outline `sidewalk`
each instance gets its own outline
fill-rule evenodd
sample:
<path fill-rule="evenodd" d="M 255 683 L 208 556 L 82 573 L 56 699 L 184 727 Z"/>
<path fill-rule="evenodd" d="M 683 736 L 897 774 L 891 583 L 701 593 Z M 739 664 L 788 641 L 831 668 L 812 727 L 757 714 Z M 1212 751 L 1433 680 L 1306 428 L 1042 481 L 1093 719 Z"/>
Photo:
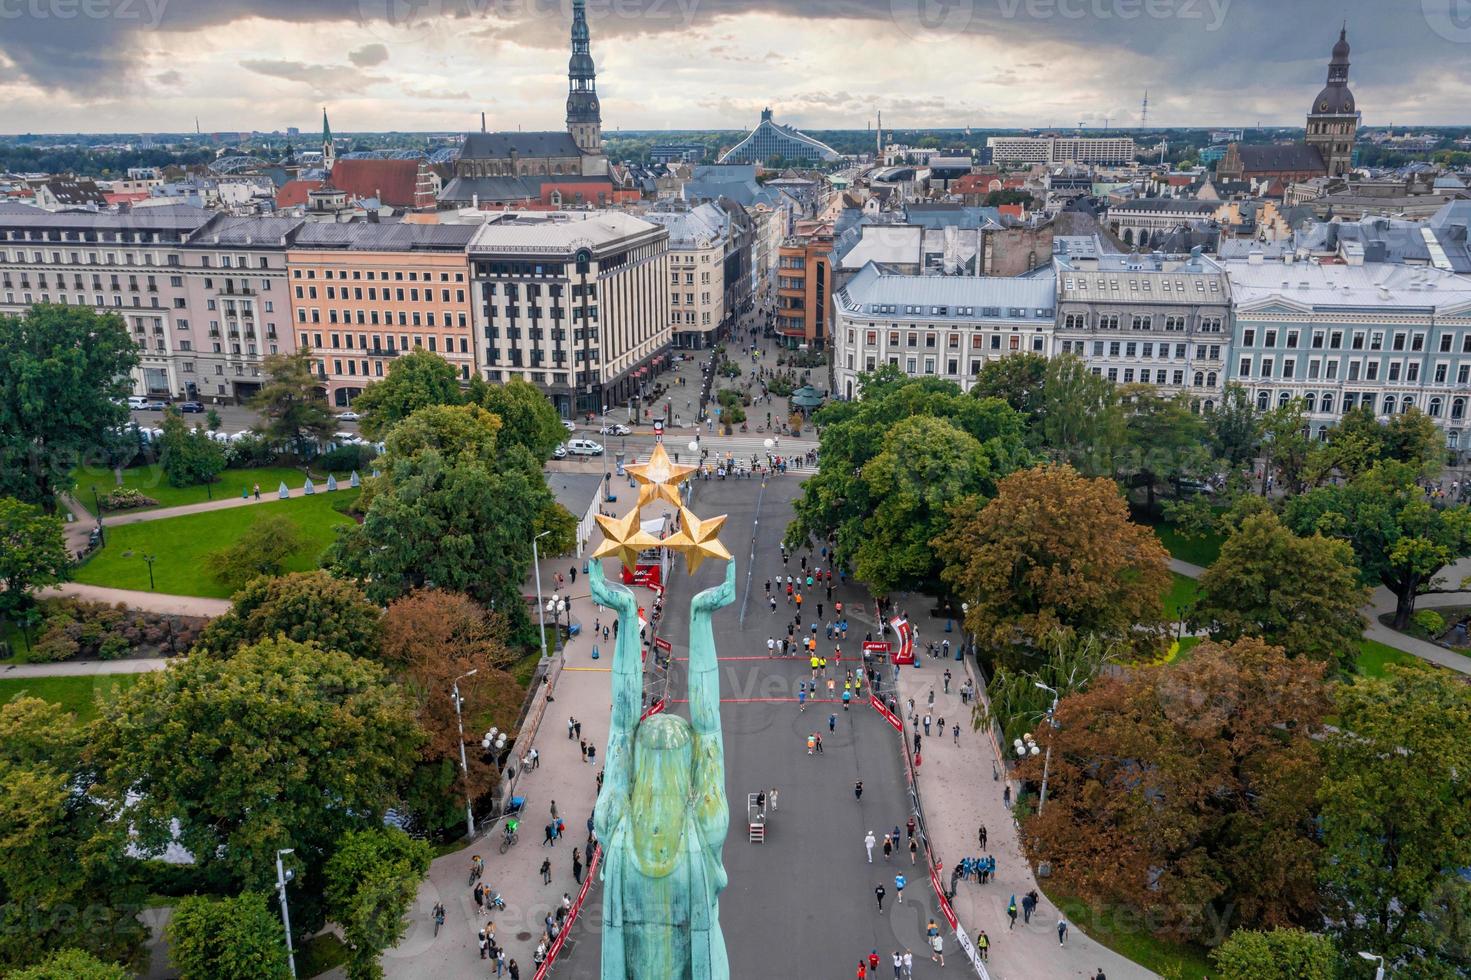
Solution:
<path fill-rule="evenodd" d="M 948 726 L 960 723 L 959 746 L 948 732 L 923 739 L 917 782 L 932 851 L 941 865 L 941 885 L 948 885 L 951 867 L 963 857 L 994 856 L 998 874 L 985 886 L 972 880 L 959 882 L 952 908 L 971 938 L 984 929 L 992 940 L 988 969 L 993 980 L 1091 977 L 1101 968 L 1111 980 L 1156 977 L 1151 971 L 1099 944 L 1084 933 L 1087 924 L 1070 922 L 1066 947 L 1058 948 L 1056 929 L 1058 914 L 1022 853 L 1017 826 L 1001 799 L 1005 782 L 990 779 L 994 751 L 987 731 L 972 729 L 970 706 L 961 704 L 958 689 L 971 676 L 968 662 L 926 658 L 922 642 L 917 643 L 917 666 L 900 669 L 900 714 L 908 715 L 906 700 L 913 697 L 920 719 L 928 712 Z M 1043 897 L 1029 925 L 1019 915 L 1015 929 L 1008 932 L 1007 904 L 1014 894 L 1020 909 L 1022 895 L 1035 887 Z M 936 638 L 937 620 L 919 622 L 925 641 Z M 983 824 L 988 832 L 987 848 L 980 849 L 976 833 Z M 944 694 L 943 673 L 947 667 L 952 671 L 951 694 Z M 914 735 L 906 716 L 904 738 L 911 747 Z M 933 709 L 926 705 L 931 688 L 936 693 Z M 959 634 L 949 634 L 954 645 Z"/>
<path fill-rule="evenodd" d="M 36 594 L 41 599 L 65 596 L 82 600 L 112 604 L 123 603 L 136 610 L 163 614 L 213 618 L 230 610 L 231 602 L 226 599 L 186 596 L 155 592 L 148 592 L 111 588 L 79 583 L 68 582 L 38 590 Z"/>

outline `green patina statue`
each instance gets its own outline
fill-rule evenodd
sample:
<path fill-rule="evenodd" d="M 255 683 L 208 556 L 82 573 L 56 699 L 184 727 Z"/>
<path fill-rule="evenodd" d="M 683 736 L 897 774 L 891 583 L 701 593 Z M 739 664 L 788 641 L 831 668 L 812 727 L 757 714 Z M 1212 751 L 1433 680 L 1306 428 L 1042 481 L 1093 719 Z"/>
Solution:
<path fill-rule="evenodd" d="M 728 881 L 721 857 L 729 823 L 719 703 L 719 683 L 711 614 L 735 598 L 735 562 L 730 560 L 722 584 L 697 594 L 691 604 L 688 684 L 691 721 L 661 711 L 641 721 L 642 661 L 636 598 L 628 588 L 605 581 L 600 561 L 592 561 L 589 576 L 592 598 L 618 612 L 619 630 L 612 668 L 612 709 L 603 785 L 596 804 L 595 827 L 603 848 L 604 917 L 601 956 L 601 980 L 730 980 L 727 954 L 719 922 L 718 897 Z"/>

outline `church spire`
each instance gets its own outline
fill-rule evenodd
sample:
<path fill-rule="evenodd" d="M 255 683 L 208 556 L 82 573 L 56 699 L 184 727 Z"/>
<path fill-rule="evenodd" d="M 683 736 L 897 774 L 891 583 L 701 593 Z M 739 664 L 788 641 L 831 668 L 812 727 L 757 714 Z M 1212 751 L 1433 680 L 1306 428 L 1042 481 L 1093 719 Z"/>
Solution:
<path fill-rule="evenodd" d="M 323 170 L 330 171 L 335 163 L 335 146 L 328 119 L 326 106 L 323 110 L 322 157 Z"/>
<path fill-rule="evenodd" d="M 580 150 L 587 154 L 601 154 L 600 107 L 596 89 L 596 72 L 590 52 L 590 38 L 585 12 L 585 0 L 573 0 L 573 17 L 570 34 L 571 50 L 568 73 L 569 91 L 567 102 L 567 128 Z"/>

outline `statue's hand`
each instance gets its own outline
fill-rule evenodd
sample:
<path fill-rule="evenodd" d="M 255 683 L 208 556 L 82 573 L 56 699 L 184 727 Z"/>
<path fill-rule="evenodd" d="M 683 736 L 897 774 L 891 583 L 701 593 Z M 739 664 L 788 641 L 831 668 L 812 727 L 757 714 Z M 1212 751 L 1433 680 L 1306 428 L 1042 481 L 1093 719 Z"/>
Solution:
<path fill-rule="evenodd" d="M 692 613 L 708 613 L 733 603 L 735 596 L 735 585 L 736 565 L 734 559 L 727 561 L 725 578 L 721 584 L 703 591 L 696 595 L 691 604 Z"/>
<path fill-rule="evenodd" d="M 598 604 L 622 611 L 626 609 L 637 610 L 637 600 L 626 586 L 608 582 L 605 577 L 600 559 L 593 559 L 589 562 L 588 577 L 591 596 Z"/>

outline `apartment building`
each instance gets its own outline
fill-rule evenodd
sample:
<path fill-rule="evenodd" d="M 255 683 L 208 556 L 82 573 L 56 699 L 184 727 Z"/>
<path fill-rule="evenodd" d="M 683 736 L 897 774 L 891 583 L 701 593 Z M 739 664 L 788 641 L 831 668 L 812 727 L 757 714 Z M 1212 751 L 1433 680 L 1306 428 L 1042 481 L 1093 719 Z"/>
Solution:
<path fill-rule="evenodd" d="M 1132 137 L 1118 137 L 1003 136 L 989 137 L 986 143 L 996 164 L 1040 164 L 1053 165 L 1067 163 L 1095 165 L 1125 165 L 1134 162 L 1137 147 Z"/>
<path fill-rule="evenodd" d="M 136 213 L 50 212 L 24 205 L 0 203 L 0 312 L 23 316 L 33 304 L 46 303 L 81 306 L 121 316 L 138 345 L 141 361 L 134 373 L 133 393 L 165 396 L 189 394 L 182 366 L 190 361 L 193 340 L 183 255 L 186 242 L 211 216 L 193 208 L 162 207 Z"/>
<path fill-rule="evenodd" d="M 217 212 L 185 241 L 179 251 L 184 293 L 174 325 L 173 358 L 169 367 L 177 381 L 171 390 L 190 400 L 237 403 L 247 400 L 261 390 L 264 357 L 295 350 L 286 277 L 287 251 L 295 235 L 305 226 L 301 218 L 239 217 Z"/>
<path fill-rule="evenodd" d="M 1186 393 L 1197 411 L 1214 410 L 1225 382 L 1231 319 L 1231 287 L 1223 265 L 1196 252 L 1187 258 L 1094 252 L 1079 255 L 1056 254 L 1053 265 L 1057 291 L 1057 315 L 1054 352 L 1081 356 L 1094 372 L 1120 384 L 1149 383 L 1170 394 Z"/>
<path fill-rule="evenodd" d="M 953 381 L 968 390 L 986 362 L 1023 351 L 1050 357 L 1055 314 L 1056 283 L 1051 270 L 1029 277 L 980 277 L 891 274 L 870 262 L 833 296 L 836 393 L 846 400 L 857 396 L 859 375 L 890 364 L 912 377 L 937 377 Z"/>
<path fill-rule="evenodd" d="M 830 258 L 834 242 L 833 225 L 827 222 L 798 221 L 795 234 L 783 241 L 778 251 L 775 330 L 784 346 L 824 349 L 829 343 L 829 320 L 832 284 Z"/>
<path fill-rule="evenodd" d="M 446 358 L 466 382 L 475 370 L 476 361 L 466 246 L 480 229 L 476 225 L 360 222 L 347 224 L 310 223 L 298 232 L 287 255 L 291 314 L 296 346 L 312 350 L 331 405 L 347 408 L 366 385 L 385 376 L 395 357 L 421 348 Z"/>
<path fill-rule="evenodd" d="M 1471 405 L 1471 280 L 1440 269 L 1385 263 L 1329 264 L 1267 259 L 1258 254 L 1246 260 L 1224 263 L 1232 284 L 1235 311 L 1228 379 L 1247 388 L 1257 408 L 1265 411 L 1299 397 L 1303 401 L 1313 437 L 1321 439 L 1346 410 L 1366 405 L 1382 417 L 1417 407 L 1444 428 L 1448 447 L 1463 455 L 1471 445 L 1467 412 Z"/>
<path fill-rule="evenodd" d="M 467 248 L 473 287 L 476 361 L 484 379 L 503 382 L 516 376 L 541 387 L 566 418 L 596 412 L 642 398 L 653 373 L 667 355 L 671 344 L 668 229 L 622 212 L 487 213 Z"/>
<path fill-rule="evenodd" d="M 705 348 L 713 346 L 727 314 L 726 300 L 725 259 L 731 230 L 729 216 L 717 203 L 704 203 L 688 210 L 648 212 L 641 217 L 668 230 L 668 276 L 670 327 L 673 345 L 679 348 Z"/>

